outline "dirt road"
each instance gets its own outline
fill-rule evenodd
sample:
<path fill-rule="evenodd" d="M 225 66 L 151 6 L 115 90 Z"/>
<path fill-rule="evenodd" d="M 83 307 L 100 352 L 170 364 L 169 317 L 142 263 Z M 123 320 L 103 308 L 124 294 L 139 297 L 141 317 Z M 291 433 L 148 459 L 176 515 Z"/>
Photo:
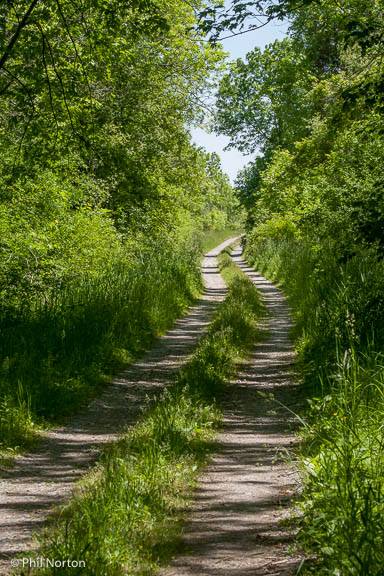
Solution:
<path fill-rule="evenodd" d="M 218 438 L 218 451 L 200 481 L 189 520 L 185 527 L 181 552 L 168 567 L 161 572 L 162 576 L 290 576 L 294 574 L 301 558 L 288 553 L 294 536 L 293 531 L 281 525 L 281 520 L 288 516 L 291 496 L 297 488 L 298 478 L 294 465 L 286 462 L 296 441 L 295 432 L 297 421 L 287 409 L 265 397 L 272 393 L 279 402 L 295 410 L 300 403 L 298 387 L 295 383 L 292 368 L 294 353 L 289 337 L 290 321 L 288 307 L 282 293 L 268 281 L 246 265 L 238 249 L 233 256 L 234 260 L 253 281 L 261 293 L 269 314 L 264 326 L 265 338 L 256 346 L 250 359 L 244 366 L 224 403 L 224 427 Z"/>
<path fill-rule="evenodd" d="M 216 304 L 224 298 L 226 289 L 217 267 L 216 256 L 233 241 L 233 237 L 207 254 L 202 262 L 202 272 L 205 288 L 203 296 L 184 318 L 176 322 L 174 328 L 158 341 L 154 348 L 109 385 L 101 397 L 93 401 L 86 411 L 79 415 L 67 426 L 47 432 L 37 451 L 17 459 L 12 470 L 0 472 L 0 574 L 7 574 L 11 568 L 11 558 L 33 548 L 32 534 L 43 526 L 50 511 L 56 506 L 70 497 L 75 483 L 95 461 L 104 445 L 116 439 L 121 431 L 136 422 L 143 408 L 161 387 L 165 386 L 188 357 L 209 323 Z"/>

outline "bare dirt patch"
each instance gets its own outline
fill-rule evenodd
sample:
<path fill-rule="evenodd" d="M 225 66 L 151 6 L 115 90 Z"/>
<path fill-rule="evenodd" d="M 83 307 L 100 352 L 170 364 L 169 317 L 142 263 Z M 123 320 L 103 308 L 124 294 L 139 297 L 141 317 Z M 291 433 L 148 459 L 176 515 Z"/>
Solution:
<path fill-rule="evenodd" d="M 282 404 L 294 411 L 300 406 L 299 390 L 292 369 L 294 354 L 289 335 L 291 325 L 288 306 L 281 292 L 272 284 L 245 264 L 238 249 L 233 256 L 235 261 L 252 280 L 261 292 L 269 314 L 263 327 L 266 337 L 256 347 L 251 357 L 244 366 L 224 401 L 224 426 L 218 438 L 218 450 L 199 482 L 189 520 L 184 529 L 181 554 L 162 572 L 162 576 L 286 576 L 294 574 L 301 560 L 298 555 L 292 554 L 289 549 L 294 539 L 294 530 L 281 522 L 289 516 L 291 499 L 298 487 L 298 476 L 292 458 L 292 449 L 296 442 L 297 419 Z M 266 398 L 271 392 L 280 404 Z"/>

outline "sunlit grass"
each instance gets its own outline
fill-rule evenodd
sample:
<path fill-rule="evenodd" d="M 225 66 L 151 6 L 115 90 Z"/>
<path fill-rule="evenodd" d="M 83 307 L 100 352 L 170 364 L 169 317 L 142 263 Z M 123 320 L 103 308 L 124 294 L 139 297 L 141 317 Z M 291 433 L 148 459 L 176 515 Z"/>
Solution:
<path fill-rule="evenodd" d="M 21 302 L 19 308 L 9 313 L 2 311 L 0 349 L 3 360 L 0 369 L 0 450 L 13 451 L 28 447 L 39 426 L 60 421 L 77 410 L 98 392 L 109 376 L 123 367 L 150 345 L 154 338 L 168 329 L 192 301 L 200 289 L 199 256 L 194 245 L 173 251 L 158 245 L 155 250 L 148 251 L 140 257 L 132 255 L 105 270 L 99 270 L 96 276 L 82 278 L 59 289 L 28 305 Z"/>
<path fill-rule="evenodd" d="M 304 434 L 305 448 L 302 460 L 305 485 L 301 506 L 304 513 L 301 534 L 301 540 L 306 550 L 316 553 L 318 559 L 309 570 L 317 574 L 334 574 L 337 569 L 339 574 L 381 576 L 384 563 L 384 531 L 382 520 L 384 513 L 384 442 L 383 429 L 384 407 L 384 360 L 382 355 L 359 356 L 353 349 L 339 359 L 337 370 L 331 377 L 326 395 L 312 400 L 308 426 Z"/>
<path fill-rule="evenodd" d="M 228 259 L 224 264 L 231 277 L 228 296 L 217 312 L 207 334 L 201 341 L 191 359 L 180 372 L 175 383 L 162 393 L 154 407 L 146 412 L 139 423 L 105 453 L 100 463 L 79 489 L 77 497 L 68 504 L 51 527 L 40 540 L 42 547 L 38 555 L 57 558 L 85 559 L 86 567 L 77 569 L 77 573 L 95 576 L 130 575 L 151 575 L 162 564 L 166 562 L 177 548 L 183 520 L 198 473 L 213 448 L 214 432 L 221 420 L 220 399 L 236 369 L 237 363 L 258 338 L 258 322 L 263 312 L 257 290 Z M 72 574 L 71 569 L 60 568 L 59 574 Z M 39 574 L 57 574 L 54 570 L 39 570 Z"/>
<path fill-rule="evenodd" d="M 382 332 L 380 304 L 384 287 L 382 262 L 369 252 L 358 254 L 345 263 L 339 264 L 325 245 L 322 251 L 312 251 L 309 245 L 296 241 L 267 239 L 257 245 L 248 245 L 247 255 L 267 276 L 281 282 L 288 296 L 296 318 L 296 339 L 300 365 L 307 385 L 306 392 L 311 397 L 304 430 L 301 456 L 304 488 L 299 504 L 303 512 L 299 540 L 312 561 L 300 572 L 321 575 L 382 576 L 384 563 L 384 439 L 383 430 L 384 408 L 384 360 L 382 352 Z"/>
<path fill-rule="evenodd" d="M 217 230 L 209 231 L 203 234 L 202 239 L 202 252 L 204 253 L 208 252 L 229 238 L 238 236 L 244 232 L 240 229 L 232 228 L 228 228 L 223 230 Z"/>

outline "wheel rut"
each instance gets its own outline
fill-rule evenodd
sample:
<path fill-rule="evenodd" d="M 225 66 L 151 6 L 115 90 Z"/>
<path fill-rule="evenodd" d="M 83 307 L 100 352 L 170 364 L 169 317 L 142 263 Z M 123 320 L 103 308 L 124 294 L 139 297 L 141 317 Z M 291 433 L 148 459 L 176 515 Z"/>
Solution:
<path fill-rule="evenodd" d="M 121 433 L 136 422 L 145 406 L 154 398 L 159 390 L 169 383 L 191 353 L 207 327 L 217 304 L 225 298 L 226 286 L 217 267 L 216 257 L 226 247 L 235 241 L 233 237 L 205 255 L 202 265 L 202 272 L 205 290 L 201 298 L 185 317 L 179 320 L 169 332 L 158 340 L 157 344 L 140 360 L 131 366 L 110 384 L 99 398 L 93 400 L 87 409 L 76 417 L 67 425 L 45 433 L 37 450 L 17 459 L 11 470 L 0 470 L 0 574 L 10 573 L 12 558 L 34 548 L 33 533 L 42 528 L 54 507 L 70 498 L 76 481 L 80 479 L 97 459 L 103 447 L 118 438 Z"/>
<path fill-rule="evenodd" d="M 261 292 L 268 314 L 262 327 L 265 336 L 244 365 L 223 401 L 224 411 L 223 429 L 219 435 L 217 452 L 201 477 L 183 534 L 180 553 L 169 566 L 161 571 L 161 576 L 292 576 L 302 560 L 288 550 L 294 539 L 294 530 L 281 522 L 289 516 L 291 499 L 298 487 L 298 475 L 294 463 L 289 461 L 296 441 L 297 420 L 287 408 L 294 412 L 300 405 L 300 396 L 293 372 L 294 351 L 289 337 L 291 324 L 288 306 L 282 294 L 274 285 L 248 266 L 242 258 L 241 252 L 238 248 L 231 257 L 250 278 Z M 278 402 L 267 399 L 271 392 Z"/>

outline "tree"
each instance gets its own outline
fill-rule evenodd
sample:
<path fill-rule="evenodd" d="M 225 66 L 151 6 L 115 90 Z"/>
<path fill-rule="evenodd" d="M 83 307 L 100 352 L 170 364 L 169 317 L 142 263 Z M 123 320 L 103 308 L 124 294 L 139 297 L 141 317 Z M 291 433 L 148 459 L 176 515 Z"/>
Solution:
<path fill-rule="evenodd" d="M 276 41 L 262 52 L 258 47 L 248 54 L 246 62 L 238 60 L 231 65 L 229 73 L 222 79 L 218 94 L 216 119 L 218 132 L 222 132 L 231 138 L 231 145 L 251 153 L 260 148 L 265 151 L 269 148 L 277 146 L 288 146 L 306 133 L 306 122 L 310 114 L 309 102 L 305 98 L 312 83 L 305 58 L 297 49 L 291 40 L 287 39 L 280 42 Z"/>

